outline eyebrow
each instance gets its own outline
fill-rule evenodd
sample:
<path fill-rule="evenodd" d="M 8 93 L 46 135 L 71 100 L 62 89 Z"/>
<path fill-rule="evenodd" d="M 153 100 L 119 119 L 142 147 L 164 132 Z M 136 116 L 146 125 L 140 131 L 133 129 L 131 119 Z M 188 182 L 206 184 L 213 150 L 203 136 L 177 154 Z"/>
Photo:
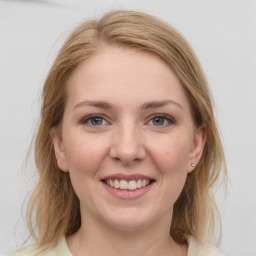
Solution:
<path fill-rule="evenodd" d="M 173 104 L 180 108 L 181 110 L 182 108 L 182 106 L 178 103 L 172 100 L 166 100 L 162 101 L 156 101 L 148 102 L 143 104 L 142 109 L 146 109 L 155 108 L 164 107 L 164 106 Z"/>
<path fill-rule="evenodd" d="M 113 105 L 105 101 L 94 101 L 87 100 L 83 101 L 79 103 L 74 106 L 73 110 L 79 107 L 86 106 L 91 106 L 104 109 L 112 109 L 114 108 Z"/>
<path fill-rule="evenodd" d="M 105 101 L 96 101 L 86 100 L 79 103 L 74 106 L 73 110 L 79 107 L 86 106 L 90 106 L 99 108 L 104 109 L 112 109 L 116 108 L 115 106 Z M 170 105 L 175 105 L 181 109 L 182 109 L 182 106 L 178 103 L 172 100 L 164 100 L 162 101 L 153 101 L 144 103 L 141 108 L 143 110 L 154 108 L 165 107 L 163 106 Z"/>

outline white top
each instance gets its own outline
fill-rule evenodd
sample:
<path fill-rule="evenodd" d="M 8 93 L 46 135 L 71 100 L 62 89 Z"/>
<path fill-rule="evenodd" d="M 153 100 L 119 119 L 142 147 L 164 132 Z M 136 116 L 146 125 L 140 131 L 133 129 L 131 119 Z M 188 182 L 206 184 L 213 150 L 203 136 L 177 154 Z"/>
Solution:
<path fill-rule="evenodd" d="M 33 246 L 29 246 L 14 253 L 8 256 L 40 256 L 38 255 L 45 256 L 72 256 L 72 255 L 67 245 L 65 237 L 63 236 L 59 241 L 56 247 L 52 248 L 45 252 L 40 254 L 34 249 L 33 250 Z M 193 237 L 189 237 L 188 240 L 188 252 L 187 256 L 224 256 L 217 248 L 211 245 L 207 244 L 202 245 L 197 242 Z"/>

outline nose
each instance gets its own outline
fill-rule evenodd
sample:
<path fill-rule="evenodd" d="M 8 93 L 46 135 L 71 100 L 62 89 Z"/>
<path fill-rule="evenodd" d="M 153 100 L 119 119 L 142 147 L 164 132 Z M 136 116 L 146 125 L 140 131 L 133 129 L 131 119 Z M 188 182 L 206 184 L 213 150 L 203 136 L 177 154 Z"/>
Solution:
<path fill-rule="evenodd" d="M 110 157 L 116 161 L 118 161 L 124 165 L 128 166 L 133 164 L 139 162 L 144 159 L 146 155 L 146 151 L 144 146 L 142 137 L 140 133 L 139 128 L 134 125 L 123 125 L 125 126 L 118 127 L 114 133 L 111 147 L 110 152 Z"/>

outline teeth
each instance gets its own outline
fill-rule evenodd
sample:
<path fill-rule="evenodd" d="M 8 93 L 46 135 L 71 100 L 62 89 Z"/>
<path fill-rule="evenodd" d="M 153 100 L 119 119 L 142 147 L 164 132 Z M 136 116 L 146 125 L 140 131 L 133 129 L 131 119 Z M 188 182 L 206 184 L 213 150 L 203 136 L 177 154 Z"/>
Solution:
<path fill-rule="evenodd" d="M 125 180 L 121 180 L 120 183 L 120 189 L 127 189 L 128 187 L 128 182 Z"/>
<path fill-rule="evenodd" d="M 141 180 L 138 180 L 137 183 L 137 188 L 141 188 L 142 187 L 142 183 Z"/>
<path fill-rule="evenodd" d="M 109 185 L 112 187 L 114 187 L 114 184 L 112 180 L 109 180 Z"/>
<path fill-rule="evenodd" d="M 120 186 L 119 182 L 116 178 L 114 181 L 114 188 L 118 189 Z"/>
<path fill-rule="evenodd" d="M 130 190 L 134 190 L 138 187 L 135 185 L 137 185 L 135 180 L 130 180 L 132 181 L 129 181 L 128 185 L 128 189 Z"/>
<path fill-rule="evenodd" d="M 105 183 L 111 187 L 113 187 L 117 189 L 126 190 L 135 190 L 140 188 L 145 187 L 150 184 L 150 180 L 142 179 L 136 180 L 138 181 L 133 180 L 129 181 L 124 180 L 120 180 L 114 179 L 116 180 L 109 179 L 104 181 L 106 182 Z"/>

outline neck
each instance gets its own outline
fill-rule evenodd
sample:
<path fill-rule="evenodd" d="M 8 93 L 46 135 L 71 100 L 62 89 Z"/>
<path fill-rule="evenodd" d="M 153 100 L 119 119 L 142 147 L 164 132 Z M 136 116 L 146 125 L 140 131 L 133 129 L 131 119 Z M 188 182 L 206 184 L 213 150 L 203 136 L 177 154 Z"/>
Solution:
<path fill-rule="evenodd" d="M 158 255 L 165 256 L 172 256 L 187 255 L 187 246 L 178 245 L 169 235 L 169 227 L 165 225 L 160 225 L 157 223 L 139 230 L 117 230 L 101 223 L 100 228 L 97 226 L 92 224 L 91 220 L 90 222 L 82 224 L 80 230 L 72 236 L 68 237 L 67 242 L 71 251 L 74 256 L 97 255 L 114 256 L 118 255 L 127 256 L 153 256 Z M 161 223 L 166 224 L 166 220 Z"/>

